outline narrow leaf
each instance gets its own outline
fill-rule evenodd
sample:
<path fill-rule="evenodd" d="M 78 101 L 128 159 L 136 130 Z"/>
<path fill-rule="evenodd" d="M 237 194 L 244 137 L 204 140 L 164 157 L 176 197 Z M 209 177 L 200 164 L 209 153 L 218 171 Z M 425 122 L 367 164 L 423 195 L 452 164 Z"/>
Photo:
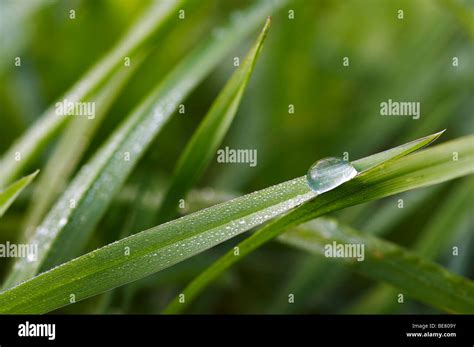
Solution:
<path fill-rule="evenodd" d="M 423 137 L 407 143 L 385 151 L 372 155 L 368 157 L 363 160 L 357 160 L 351 163 L 353 167 L 357 169 L 359 172 L 368 170 L 373 168 L 381 163 L 385 163 L 389 160 L 394 160 L 407 155 L 408 154 L 414 152 L 427 146 L 438 139 L 446 130 L 442 130 L 442 131 Z"/>
<path fill-rule="evenodd" d="M 27 186 L 29 185 L 31 181 L 35 178 L 39 171 L 38 170 L 33 173 L 20 179 L 9 186 L 4 190 L 0 192 L 0 217 L 2 217 L 17 197 L 23 190 Z"/>
<path fill-rule="evenodd" d="M 433 218 L 422 230 L 416 240 L 413 249 L 416 254 L 428 260 L 434 260 L 439 254 L 443 246 L 449 244 L 455 235 L 455 231 L 464 220 L 469 216 L 469 205 L 472 200 L 473 192 L 473 184 L 474 180 L 470 178 L 460 185 L 448 195 L 445 201 L 437 210 Z M 361 313 L 365 303 L 371 303 L 369 307 L 371 313 L 375 313 L 396 307 L 397 303 L 392 300 L 397 294 L 396 290 L 392 287 L 383 284 L 379 284 L 367 293 L 367 295 L 350 307 L 348 311 L 354 313 Z M 468 208 L 462 208 L 467 206 Z"/>

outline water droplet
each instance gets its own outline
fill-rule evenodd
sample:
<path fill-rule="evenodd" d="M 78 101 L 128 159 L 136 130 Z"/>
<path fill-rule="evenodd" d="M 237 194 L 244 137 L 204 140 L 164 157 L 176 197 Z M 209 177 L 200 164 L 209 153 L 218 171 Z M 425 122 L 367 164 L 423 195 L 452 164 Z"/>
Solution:
<path fill-rule="evenodd" d="M 319 195 L 330 190 L 350 180 L 358 174 L 357 170 L 348 162 L 340 158 L 328 157 L 318 161 L 311 166 L 307 173 L 307 182 L 310 188 Z"/>
<path fill-rule="evenodd" d="M 31 263 L 32 262 L 36 261 L 37 259 L 37 255 L 33 252 L 28 252 L 27 255 L 27 262 Z"/>
<path fill-rule="evenodd" d="M 43 236 L 48 234 L 48 229 L 43 227 L 38 227 L 36 231 L 37 235 L 39 236 Z"/>
<path fill-rule="evenodd" d="M 68 220 L 65 218 L 61 218 L 59 222 L 59 226 L 62 227 L 67 224 Z"/>

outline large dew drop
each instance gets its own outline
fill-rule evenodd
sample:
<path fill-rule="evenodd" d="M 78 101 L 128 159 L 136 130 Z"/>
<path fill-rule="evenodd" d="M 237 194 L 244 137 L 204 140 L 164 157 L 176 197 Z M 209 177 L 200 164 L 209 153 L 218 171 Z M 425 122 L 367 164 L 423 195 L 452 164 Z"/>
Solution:
<path fill-rule="evenodd" d="M 319 195 L 330 190 L 350 180 L 358 174 L 357 170 L 348 162 L 340 158 L 328 157 L 318 161 L 311 166 L 307 173 L 307 181 L 310 188 Z"/>

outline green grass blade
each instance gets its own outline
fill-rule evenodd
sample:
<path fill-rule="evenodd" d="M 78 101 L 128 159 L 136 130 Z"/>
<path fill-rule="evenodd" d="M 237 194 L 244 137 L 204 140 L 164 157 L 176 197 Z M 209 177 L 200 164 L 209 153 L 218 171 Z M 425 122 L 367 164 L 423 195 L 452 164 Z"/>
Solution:
<path fill-rule="evenodd" d="M 334 262 L 342 262 L 368 277 L 389 283 L 395 286 L 407 295 L 445 311 L 456 313 L 474 313 L 474 283 L 468 279 L 451 273 L 442 267 L 394 244 L 356 231 L 346 226 L 340 225 L 334 221 L 326 221 L 322 219 L 283 234 L 278 238 L 283 242 L 324 257 L 325 245 L 334 242 L 338 244 L 362 244 L 365 248 L 365 256 L 363 261 L 358 261 L 351 258 L 339 258 Z M 392 299 L 396 301 L 396 295 Z"/>
<path fill-rule="evenodd" d="M 175 215 L 178 200 L 184 197 L 187 192 L 196 183 L 203 173 L 214 155 L 216 150 L 227 132 L 234 118 L 258 57 L 271 24 L 271 20 L 269 17 L 260 35 L 247 55 L 243 63 L 232 76 L 212 105 L 209 111 L 188 143 L 177 163 L 173 176 L 173 180 L 165 196 L 160 213 L 160 220 L 166 221 Z"/>
<path fill-rule="evenodd" d="M 402 192 L 407 190 L 435 184 L 474 172 L 474 167 L 472 163 L 474 159 L 474 136 L 468 136 L 395 160 L 390 160 L 371 169 L 340 186 L 303 204 L 286 215 L 265 226 L 239 244 L 239 256 L 235 256 L 233 250 L 228 252 L 191 282 L 183 292 L 186 298 L 186 303 L 182 304 L 175 298 L 164 312 L 173 313 L 181 311 L 212 281 L 228 268 L 248 254 L 292 227 L 331 212 L 347 207 Z M 459 155 L 459 161 L 453 161 L 454 151 Z"/>
<path fill-rule="evenodd" d="M 220 30 L 221 35 L 215 35 L 188 54 L 167 76 L 163 81 L 127 118 L 76 176 L 41 224 L 33 234 L 28 242 L 38 244 L 38 262 L 29 262 L 19 257 L 5 283 L 5 287 L 12 286 L 69 259 L 78 254 L 88 239 L 94 227 L 105 212 L 113 197 L 118 191 L 147 148 L 181 102 L 234 47 L 242 39 L 261 23 L 263 19 L 285 2 L 276 2 L 261 2 L 251 7 L 245 12 L 240 12 L 240 20 L 231 20 L 229 25 Z"/>
<path fill-rule="evenodd" d="M 4 190 L 0 192 L 0 217 L 2 217 L 17 197 L 30 183 L 36 176 L 40 170 L 38 170 L 33 173 L 20 179 L 9 186 Z"/>
<path fill-rule="evenodd" d="M 120 67 L 99 91 L 89 99 L 96 104 L 96 111 L 95 118 L 77 117 L 69 122 L 60 139 L 43 170 L 43 174 L 38 181 L 35 187 L 28 212 L 27 212 L 23 226 L 24 236 L 27 239 L 41 220 L 61 191 L 65 189 L 68 179 L 76 168 L 83 154 L 92 140 L 97 130 L 107 114 L 109 109 L 120 92 L 134 72 L 143 60 L 143 56 L 139 55 L 133 59 L 134 63 L 131 67 Z"/>
<path fill-rule="evenodd" d="M 473 180 L 471 177 L 449 194 L 445 202 L 440 206 L 439 211 L 423 230 L 417 238 L 413 248 L 414 252 L 425 259 L 432 260 L 438 256 L 443 246 L 448 244 L 453 238 L 456 230 L 469 214 L 469 208 L 463 208 L 469 205 L 472 200 L 473 192 Z M 348 312 L 355 313 L 381 313 L 389 309 L 398 306 L 395 300 L 397 293 L 394 288 L 384 285 L 378 285 L 366 295 L 348 309 Z M 366 305 L 370 302 L 370 306 Z"/>
<path fill-rule="evenodd" d="M 399 146 L 393 148 L 370 156 L 363 159 L 354 161 L 351 163 L 357 171 L 362 172 L 373 168 L 381 163 L 385 163 L 389 160 L 394 160 L 407 155 L 408 154 L 414 152 L 427 146 L 438 139 L 446 130 L 442 130 L 442 131 L 420 138 Z"/>
<path fill-rule="evenodd" d="M 74 85 L 59 100 L 67 99 L 72 102 L 77 102 L 92 95 L 97 89 L 123 61 L 123 57 L 130 56 L 146 43 L 149 38 L 167 23 L 173 14 L 177 13 L 178 9 L 183 5 L 183 1 L 158 1 L 153 4 L 137 22 L 105 57 L 95 65 Z M 0 161 L 0 188 L 12 181 L 46 145 L 70 118 L 56 115 L 55 103 L 52 104 L 28 130 L 25 134 L 18 139 L 2 157 Z M 19 154 L 21 158 L 20 162 L 15 159 Z"/>
<path fill-rule="evenodd" d="M 348 190 L 344 189 L 351 181 L 312 200 L 315 194 L 309 190 L 304 176 L 235 199 L 189 215 L 139 233 L 82 256 L 38 276 L 0 294 L 0 312 L 5 313 L 21 312 L 42 313 L 69 304 L 69 295 L 73 292 L 77 301 L 146 276 L 177 263 L 227 240 L 290 210 L 308 200 L 311 202 L 302 206 L 312 206 L 311 201 L 333 202 L 333 208 L 317 209 L 317 214 L 363 202 L 378 197 L 358 193 L 356 189 Z M 422 159 L 428 162 L 433 157 L 439 160 L 433 169 L 437 176 L 425 184 L 451 178 L 464 173 L 464 160 L 459 161 L 460 165 L 447 174 L 437 169 L 445 163 L 446 159 L 439 153 L 456 148 L 459 152 L 460 158 L 473 155 L 472 146 L 463 146 L 465 138 L 424 152 Z M 403 158 L 391 162 L 392 155 L 399 155 L 400 151 L 396 147 L 392 152 L 386 150 L 384 158 L 387 164 L 372 161 L 373 156 L 367 159 L 373 164 L 376 172 L 371 174 L 375 187 L 382 186 L 386 181 L 375 173 L 387 171 L 387 181 L 393 181 L 399 176 L 390 174 L 390 168 L 396 167 L 403 172 L 409 168 L 411 163 Z M 420 181 L 408 181 L 404 178 L 405 185 L 394 189 L 396 192 L 420 186 Z M 334 203 L 334 191 L 339 191 L 338 197 L 346 202 L 345 205 Z M 407 170 L 414 176 L 424 169 L 423 165 L 417 170 Z M 356 162 L 362 167 L 367 167 L 362 159 Z M 382 191 L 381 196 L 389 195 L 390 191 Z M 411 148 L 405 148 L 405 153 L 411 153 Z M 373 183 L 369 180 L 366 184 L 369 188 Z M 282 223 L 280 218 L 275 225 Z M 369 176 L 370 172 L 360 175 Z M 293 211 L 300 212 L 301 207 Z M 305 211 L 304 215 L 312 213 Z M 323 198 L 328 195 L 331 199 Z"/>

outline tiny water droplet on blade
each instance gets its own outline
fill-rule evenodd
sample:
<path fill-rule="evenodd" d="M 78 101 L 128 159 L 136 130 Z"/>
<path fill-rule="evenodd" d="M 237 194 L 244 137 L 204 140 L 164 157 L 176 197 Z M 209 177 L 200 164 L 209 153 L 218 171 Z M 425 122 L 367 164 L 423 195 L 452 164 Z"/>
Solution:
<path fill-rule="evenodd" d="M 61 218 L 59 222 L 59 226 L 62 227 L 67 224 L 68 220 L 65 218 Z"/>
<path fill-rule="evenodd" d="M 348 162 L 342 159 L 333 157 L 328 157 L 318 161 L 311 166 L 307 173 L 307 183 L 312 190 L 318 194 L 321 194 L 333 189 L 342 184 L 350 180 L 358 174 L 357 170 Z"/>

